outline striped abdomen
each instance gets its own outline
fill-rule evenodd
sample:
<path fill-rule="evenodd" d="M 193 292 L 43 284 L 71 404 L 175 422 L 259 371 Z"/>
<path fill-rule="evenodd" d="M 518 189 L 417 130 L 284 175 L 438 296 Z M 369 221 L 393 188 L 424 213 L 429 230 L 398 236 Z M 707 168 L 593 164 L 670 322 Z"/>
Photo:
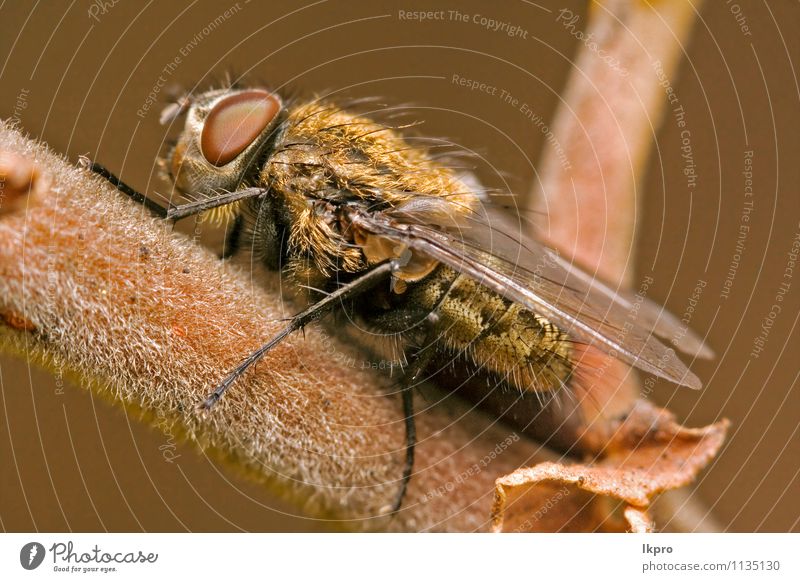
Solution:
<path fill-rule="evenodd" d="M 567 382 L 572 371 L 571 345 L 566 334 L 545 319 L 506 299 L 470 278 L 444 266 L 439 266 L 433 273 L 408 290 L 407 304 L 436 314 L 433 331 L 443 348 L 455 355 L 462 355 L 484 369 L 503 378 L 521 390 L 538 391 L 554 391 Z"/>

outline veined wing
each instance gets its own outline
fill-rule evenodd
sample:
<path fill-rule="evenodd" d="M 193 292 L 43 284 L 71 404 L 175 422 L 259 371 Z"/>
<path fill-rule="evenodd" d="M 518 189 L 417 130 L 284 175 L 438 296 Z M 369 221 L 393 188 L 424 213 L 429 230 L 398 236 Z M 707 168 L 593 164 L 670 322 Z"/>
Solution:
<path fill-rule="evenodd" d="M 644 296 L 623 288 L 614 289 L 596 276 L 583 270 L 575 264 L 561 257 L 557 251 L 529 234 L 531 229 L 512 219 L 502 210 L 490 205 L 485 205 L 467 218 L 467 227 L 459 229 L 463 233 L 464 239 L 483 249 L 491 249 L 491 253 L 501 257 L 523 269 L 537 269 L 543 276 L 573 289 L 587 293 L 591 290 L 593 296 L 592 303 L 603 311 L 623 309 L 629 322 L 633 318 L 637 325 L 647 331 L 651 331 L 661 338 L 669 341 L 680 351 L 694 357 L 709 359 L 714 358 L 714 352 L 695 332 L 661 305 Z M 445 230 L 452 230 L 452 225 L 444 225 Z M 606 304 L 602 304 L 604 295 Z"/>
<path fill-rule="evenodd" d="M 699 389 L 702 383 L 678 358 L 673 350 L 657 339 L 652 314 L 641 318 L 641 310 L 632 311 L 630 302 L 607 287 L 592 284 L 592 278 L 560 258 L 556 252 L 533 239 L 513 242 L 513 238 L 502 232 L 485 210 L 478 214 L 470 214 L 466 220 L 461 212 L 454 220 L 434 201 L 421 198 L 392 211 L 375 213 L 353 208 L 349 217 L 356 227 L 373 235 L 393 241 L 447 265 L 507 298 L 546 318 L 573 337 L 596 347 L 629 364 L 678 384 Z"/>

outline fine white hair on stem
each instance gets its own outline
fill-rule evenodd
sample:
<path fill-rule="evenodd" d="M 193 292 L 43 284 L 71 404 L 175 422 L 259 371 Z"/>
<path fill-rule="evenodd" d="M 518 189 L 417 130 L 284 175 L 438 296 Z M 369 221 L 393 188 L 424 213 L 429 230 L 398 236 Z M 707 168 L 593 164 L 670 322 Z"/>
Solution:
<path fill-rule="evenodd" d="M 0 127 L 0 148 L 34 161 L 52 185 L 17 212 L 0 217 L 0 313 L 23 320 L 28 328 L 0 326 L 3 343 L 30 359 L 75 372 L 81 383 L 147 419 L 159 418 L 158 427 L 196 442 L 201 448 L 269 486 L 276 494 L 300 505 L 306 514 L 338 520 L 338 525 L 349 529 L 440 530 L 468 531 L 487 528 L 494 477 L 520 466 L 555 457 L 532 442 L 521 441 L 493 460 L 492 470 L 478 473 L 454 489 L 446 485 L 508 438 L 510 430 L 449 397 L 445 405 L 422 410 L 417 416 L 419 439 L 417 462 L 404 509 L 391 520 L 381 510 L 394 500 L 402 471 L 405 441 L 401 403 L 388 376 L 354 367 L 357 351 L 313 326 L 276 348 L 254 371 L 248 372 L 213 410 L 198 414 L 196 406 L 216 383 L 250 351 L 272 336 L 283 324 L 284 310 L 277 295 L 250 284 L 248 275 L 224 266 L 215 256 L 145 212 L 99 178 L 73 166 L 8 126 Z M 448 494 L 428 495 L 446 486 Z"/>

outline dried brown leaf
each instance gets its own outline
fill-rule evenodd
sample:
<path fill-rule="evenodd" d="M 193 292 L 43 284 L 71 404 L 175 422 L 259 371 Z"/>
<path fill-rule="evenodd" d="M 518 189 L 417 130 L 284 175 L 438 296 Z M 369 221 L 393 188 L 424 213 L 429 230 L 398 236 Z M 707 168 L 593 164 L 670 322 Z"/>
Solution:
<path fill-rule="evenodd" d="M 650 519 L 644 514 L 633 511 L 632 506 L 641 510 L 649 505 L 657 494 L 688 485 L 716 454 L 724 441 L 728 423 L 723 421 L 698 429 L 688 429 L 676 423 L 673 414 L 640 400 L 631 413 L 620 425 L 609 445 L 605 456 L 594 464 L 568 464 L 549 462 L 518 470 L 497 480 L 493 510 L 493 531 L 540 531 L 541 520 L 533 518 L 556 499 L 569 499 L 573 505 L 578 503 L 574 517 L 559 529 L 568 531 L 611 531 L 640 530 Z M 627 518 L 620 520 L 620 509 Z"/>

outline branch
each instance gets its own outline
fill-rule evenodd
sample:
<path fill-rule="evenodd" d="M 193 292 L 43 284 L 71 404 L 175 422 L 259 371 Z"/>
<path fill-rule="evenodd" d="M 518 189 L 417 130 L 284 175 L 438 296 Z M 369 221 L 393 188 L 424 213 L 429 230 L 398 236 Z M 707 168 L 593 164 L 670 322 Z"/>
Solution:
<path fill-rule="evenodd" d="M 359 368 L 365 356 L 313 326 L 278 347 L 229 391 L 216 408 L 202 414 L 194 409 L 218 381 L 249 352 L 273 336 L 285 316 L 279 296 L 253 284 L 245 274 L 225 267 L 216 257 L 156 219 L 96 177 L 74 167 L 5 124 L 0 129 L 0 176 L 5 177 L 0 218 L 0 315 L 0 340 L 28 359 L 77 375 L 80 382 L 170 433 L 179 434 L 300 506 L 306 514 L 334 519 L 346 529 L 439 530 L 469 531 L 487 529 L 495 477 L 520 467 L 556 457 L 451 398 L 444 405 L 429 406 L 417 415 L 419 441 L 415 470 L 403 510 L 394 518 L 383 517 L 398 491 L 405 451 L 405 435 L 400 397 L 387 375 Z"/>
<path fill-rule="evenodd" d="M 702 1 L 677 0 L 668 2 L 649 3 L 624 0 L 591 1 L 587 25 L 569 10 L 559 12 L 557 23 L 565 27 L 565 31 L 580 32 L 594 44 L 582 44 L 574 61 L 574 66 L 552 125 L 553 138 L 545 150 L 538 168 L 539 175 L 530 195 L 531 205 L 547 217 L 540 230 L 566 254 L 607 280 L 630 285 L 633 279 L 636 216 L 641 196 L 641 185 L 667 102 L 663 80 L 673 80 Z"/>
<path fill-rule="evenodd" d="M 544 218 L 537 227 L 552 243 L 585 269 L 606 280 L 629 288 L 633 281 L 637 208 L 641 197 L 641 185 L 668 99 L 664 86 L 672 81 L 701 2 L 678 1 L 649 4 L 617 0 L 596 0 L 590 4 L 588 24 L 567 8 L 557 13 L 556 22 L 582 41 L 538 169 L 538 180 L 522 207 L 532 207 Z M 613 497 L 639 506 L 636 512 L 624 514 L 633 529 L 649 529 L 642 524 L 651 520 L 641 508 L 650 504 L 656 492 L 672 489 L 659 498 L 655 511 L 659 524 L 683 531 L 707 531 L 719 528 L 705 509 L 682 490 L 656 486 L 666 478 L 676 479 L 682 470 L 668 466 L 669 458 L 683 455 L 684 468 L 704 458 L 693 470 L 698 471 L 720 449 L 727 427 L 727 420 L 695 431 L 683 428 L 657 410 L 639 400 L 640 383 L 627 366 L 594 353 L 599 373 L 587 372 L 592 398 L 579 398 L 580 417 L 585 419 L 580 446 L 604 457 L 592 467 L 546 466 L 525 469 L 498 480 L 495 529 L 519 529 L 521 521 L 505 514 L 513 504 L 510 495 L 519 496 L 533 489 L 539 494 L 552 488 L 554 474 L 566 492 L 576 489 L 584 496 L 618 481 Z M 620 456 L 613 443 L 627 434 L 643 434 L 648 423 L 662 423 L 663 435 L 651 434 Z M 618 484 L 621 480 L 641 486 L 640 496 L 629 497 Z M 690 483 L 695 473 L 682 474 L 684 484 Z M 629 419 L 621 424 L 613 420 L 621 416 Z M 590 485 L 599 475 L 601 486 Z M 579 474 L 580 486 L 573 486 Z M 644 476 L 637 468 L 646 467 Z"/>

